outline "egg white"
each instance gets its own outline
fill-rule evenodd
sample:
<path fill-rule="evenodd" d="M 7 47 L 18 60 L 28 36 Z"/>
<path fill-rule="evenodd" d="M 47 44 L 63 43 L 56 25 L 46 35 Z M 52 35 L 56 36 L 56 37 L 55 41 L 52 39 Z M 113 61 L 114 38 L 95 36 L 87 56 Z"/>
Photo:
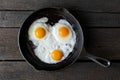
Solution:
<path fill-rule="evenodd" d="M 72 28 L 72 27 L 66 20 L 62 19 L 59 20 L 58 23 L 56 23 L 53 27 L 48 24 L 46 24 L 46 20 L 47 22 L 48 20 L 49 19 L 41 18 L 37 20 L 33 22 L 33 23 L 30 27 L 28 31 L 29 39 L 30 40 L 35 44 L 33 45 L 37 45 L 37 46 L 34 50 L 35 55 L 42 61 L 49 64 L 55 64 L 64 60 L 72 51 L 75 45 L 76 41 L 76 35 L 73 29 Z M 58 26 L 61 25 L 67 25 L 70 30 L 70 32 L 69 36 L 65 39 L 60 38 L 57 33 L 56 31 L 59 27 Z M 40 40 L 36 38 L 33 34 L 34 30 L 38 27 L 36 26 L 43 26 L 43 29 L 44 27 L 47 33 L 45 37 L 45 38 Z M 63 56 L 61 60 L 57 61 L 53 60 L 51 57 L 51 52 L 56 49 L 57 49 L 58 49 L 62 51 L 63 52 Z"/>

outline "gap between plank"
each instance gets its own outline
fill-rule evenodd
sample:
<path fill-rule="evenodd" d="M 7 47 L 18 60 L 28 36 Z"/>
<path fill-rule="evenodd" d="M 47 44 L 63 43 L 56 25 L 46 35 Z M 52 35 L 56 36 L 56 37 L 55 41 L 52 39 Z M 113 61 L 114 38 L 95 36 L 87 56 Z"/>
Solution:
<path fill-rule="evenodd" d="M 116 14 L 120 14 L 120 12 L 103 12 L 95 11 L 97 12 L 92 11 L 88 11 L 80 10 L 78 8 L 79 12 L 84 13 L 105 13 Z M 32 12 L 31 11 L 33 12 L 41 9 L 33 10 L 15 10 L 3 9 L 5 10 L 0 10 L 1 12 L 4 11 L 4 12 L 7 11 L 15 12 L 13 11 L 18 12 L 23 12 L 21 11 L 26 12 L 30 12 L 28 11 Z M 71 9 L 72 10 L 68 9 L 70 11 L 75 11 Z"/>

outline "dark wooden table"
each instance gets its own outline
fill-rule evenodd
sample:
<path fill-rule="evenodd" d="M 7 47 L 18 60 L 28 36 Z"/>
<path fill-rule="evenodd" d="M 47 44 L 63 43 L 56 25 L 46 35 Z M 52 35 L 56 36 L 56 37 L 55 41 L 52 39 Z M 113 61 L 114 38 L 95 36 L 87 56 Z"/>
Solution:
<path fill-rule="evenodd" d="M 0 80 L 120 80 L 120 0 L 0 0 Z M 48 7 L 53 7 L 51 6 L 64 7 L 68 9 L 73 11 L 70 11 L 74 14 L 81 24 L 83 29 L 84 29 L 85 41 L 85 46 L 88 51 L 92 54 L 109 59 L 112 63 L 111 67 L 107 68 L 104 68 L 100 66 L 89 60 L 83 60 L 79 59 L 75 64 L 65 69 L 56 71 L 46 71 L 40 70 L 42 71 L 37 71 L 27 64 L 20 53 L 17 44 L 17 40 L 18 32 L 19 28 L 27 17 L 36 10 L 41 8 Z"/>

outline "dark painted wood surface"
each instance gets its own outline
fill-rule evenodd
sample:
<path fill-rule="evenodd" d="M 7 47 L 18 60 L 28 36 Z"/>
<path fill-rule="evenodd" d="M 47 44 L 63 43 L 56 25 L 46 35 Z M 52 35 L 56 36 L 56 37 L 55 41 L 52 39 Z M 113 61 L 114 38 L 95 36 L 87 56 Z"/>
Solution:
<path fill-rule="evenodd" d="M 120 35 L 119 37 L 120 31 L 120 1 L 118 0 L 0 0 L 0 80 L 52 80 L 120 80 Z M 82 26 L 84 32 L 85 38 L 85 46 L 88 52 L 92 54 L 106 58 L 112 61 L 112 63 L 111 67 L 107 68 L 103 68 L 100 66 L 94 63 L 83 58 L 79 58 L 77 62 L 71 66 L 62 70 L 54 71 L 48 72 L 50 71 L 37 71 L 30 66 L 26 62 L 20 53 L 17 42 L 18 34 L 19 29 L 26 18 L 32 13 L 36 10 L 41 8 L 48 7 L 64 7 L 70 10 L 70 11 L 78 20 Z"/>
<path fill-rule="evenodd" d="M 56 0 L 58 1 L 54 0 L 49 1 L 51 0 L 9 0 L 3 1 L 5 0 L 0 0 L 0 10 L 35 10 L 46 7 L 52 7 L 50 6 L 55 7 L 55 6 L 57 7 L 61 7 L 76 9 L 74 8 L 81 10 L 79 11 L 90 12 L 120 12 L 120 5 L 119 7 L 120 1 L 118 0 Z"/>
<path fill-rule="evenodd" d="M 68 9 L 71 10 L 69 11 L 73 13 L 79 21 L 83 27 L 90 27 L 94 28 L 99 27 L 97 28 L 102 27 L 112 27 L 117 28 L 115 27 L 120 27 L 120 15 L 117 13 L 100 13 L 96 12 L 98 13 L 93 12 L 95 13 L 91 12 L 84 12 L 80 11 L 77 9 L 72 10 Z M 0 11 L 0 27 L 20 27 L 24 21 L 30 14 L 34 12 L 35 11 Z"/>
<path fill-rule="evenodd" d="M 42 71 L 37 71 L 35 70 L 31 67 L 25 62 L 1 62 L 0 65 L 0 79 L 3 80 L 120 80 L 120 76 L 119 78 L 120 72 L 120 64 L 118 63 L 114 63 L 112 64 L 114 65 L 109 68 L 104 68 L 99 66 L 94 63 L 88 62 L 75 63 L 75 64 L 67 68 L 61 70 L 55 71 L 46 71 L 40 70 Z"/>

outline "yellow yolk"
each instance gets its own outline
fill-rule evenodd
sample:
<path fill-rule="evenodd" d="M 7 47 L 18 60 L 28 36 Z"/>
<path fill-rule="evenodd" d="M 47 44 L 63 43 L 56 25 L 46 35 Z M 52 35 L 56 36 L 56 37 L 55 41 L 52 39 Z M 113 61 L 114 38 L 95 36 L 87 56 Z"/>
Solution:
<path fill-rule="evenodd" d="M 46 32 L 44 28 L 40 27 L 38 27 L 35 31 L 35 36 L 40 39 L 42 39 L 46 34 Z"/>
<path fill-rule="evenodd" d="M 60 37 L 67 37 L 69 34 L 69 29 L 65 26 L 63 26 L 59 28 L 59 33 Z"/>
<path fill-rule="evenodd" d="M 62 51 L 55 49 L 57 50 L 53 50 L 51 54 L 52 59 L 56 61 L 60 60 L 61 59 L 63 55 Z"/>

